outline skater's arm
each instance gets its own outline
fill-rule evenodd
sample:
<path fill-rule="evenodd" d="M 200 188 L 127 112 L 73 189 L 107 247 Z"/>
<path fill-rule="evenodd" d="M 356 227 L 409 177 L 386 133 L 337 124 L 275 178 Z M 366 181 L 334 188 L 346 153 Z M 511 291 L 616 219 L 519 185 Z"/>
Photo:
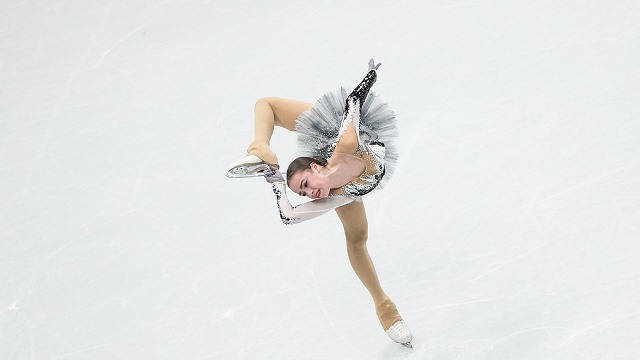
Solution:
<path fill-rule="evenodd" d="M 375 64 L 373 58 L 369 60 L 368 69 L 369 69 L 363 80 L 360 83 L 350 94 L 347 98 L 345 106 L 345 114 L 348 113 L 348 109 L 355 104 L 361 109 L 364 102 L 371 88 L 377 79 L 377 70 L 382 63 Z"/>
<path fill-rule="evenodd" d="M 282 175 L 278 169 L 271 167 L 263 173 L 267 182 L 271 184 L 273 191 L 276 196 L 277 203 L 281 220 L 286 224 L 293 224 L 312 219 L 321 215 L 331 210 L 353 201 L 351 198 L 343 197 L 330 197 L 321 199 L 317 199 L 297 206 L 292 206 L 287 197 L 285 181 Z"/>
<path fill-rule="evenodd" d="M 350 94 L 347 98 L 345 104 L 345 110 L 338 136 L 339 140 L 336 146 L 335 152 L 353 154 L 360 143 L 359 135 L 360 113 L 362 106 L 370 90 L 377 78 L 377 73 L 376 71 L 380 64 L 375 65 L 372 58 L 369 63 L 369 70 L 364 78 L 360 83 Z"/>
<path fill-rule="evenodd" d="M 343 153 L 353 155 L 359 147 L 359 126 L 360 112 L 358 106 L 354 105 L 347 109 L 346 110 L 342 124 L 339 133 L 339 140 L 333 153 Z"/>
<path fill-rule="evenodd" d="M 369 70 L 364 78 L 360 83 L 350 94 L 347 98 L 345 105 L 347 109 L 351 106 L 350 102 L 356 103 L 360 109 L 361 108 L 371 88 L 377 79 L 377 72 L 375 68 Z"/>
<path fill-rule="evenodd" d="M 285 181 L 276 181 L 271 184 L 273 191 L 276 196 L 279 212 L 281 219 L 284 224 L 294 224 L 315 218 L 337 208 L 353 201 L 351 198 L 343 197 L 330 197 L 318 199 L 301 204 L 297 206 L 292 206 L 287 198 Z"/>

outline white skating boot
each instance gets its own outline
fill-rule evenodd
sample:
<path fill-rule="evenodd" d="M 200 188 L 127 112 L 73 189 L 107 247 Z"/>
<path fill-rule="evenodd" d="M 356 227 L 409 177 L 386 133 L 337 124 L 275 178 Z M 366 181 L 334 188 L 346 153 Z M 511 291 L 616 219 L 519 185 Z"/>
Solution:
<path fill-rule="evenodd" d="M 236 161 L 229 166 L 227 172 L 226 176 L 232 178 L 238 178 L 251 177 L 262 176 L 264 171 L 269 169 L 269 165 L 258 157 L 254 155 L 246 155 L 246 156 Z"/>
<path fill-rule="evenodd" d="M 404 346 L 412 349 L 411 340 L 412 342 L 412 333 L 400 315 L 394 303 L 390 300 L 386 300 L 376 308 L 376 312 L 379 318 L 381 324 L 387 335 L 394 341 L 403 345 Z"/>
<path fill-rule="evenodd" d="M 404 346 L 412 349 L 411 340 L 412 342 L 412 334 L 406 323 L 402 320 L 395 323 L 385 331 L 390 338 L 394 341 L 403 345 Z"/>

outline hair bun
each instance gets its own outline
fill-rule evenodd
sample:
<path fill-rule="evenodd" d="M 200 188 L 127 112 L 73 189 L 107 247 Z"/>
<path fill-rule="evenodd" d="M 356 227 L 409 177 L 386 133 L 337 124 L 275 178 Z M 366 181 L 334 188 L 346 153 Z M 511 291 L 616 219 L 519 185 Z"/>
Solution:
<path fill-rule="evenodd" d="M 328 164 L 328 163 L 327 159 L 326 159 L 322 157 L 317 157 L 316 159 L 318 160 L 318 164 L 322 166 L 327 166 Z"/>
<path fill-rule="evenodd" d="M 314 163 L 324 167 L 328 165 L 327 159 L 320 157 L 298 157 L 288 166 L 286 174 L 287 176 L 287 181 L 289 181 L 294 174 L 300 171 L 303 171 L 309 169 L 311 164 Z"/>

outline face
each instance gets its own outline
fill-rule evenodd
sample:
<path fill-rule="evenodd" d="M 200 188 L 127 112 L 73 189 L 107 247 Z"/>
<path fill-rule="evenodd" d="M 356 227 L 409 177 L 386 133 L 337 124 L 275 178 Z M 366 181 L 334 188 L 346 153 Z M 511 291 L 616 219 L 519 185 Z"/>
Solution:
<path fill-rule="evenodd" d="M 312 199 L 324 198 L 328 196 L 330 190 L 328 178 L 321 171 L 322 166 L 312 163 L 310 169 L 309 169 L 295 173 L 291 178 L 288 185 L 291 190 L 302 196 L 306 196 Z"/>

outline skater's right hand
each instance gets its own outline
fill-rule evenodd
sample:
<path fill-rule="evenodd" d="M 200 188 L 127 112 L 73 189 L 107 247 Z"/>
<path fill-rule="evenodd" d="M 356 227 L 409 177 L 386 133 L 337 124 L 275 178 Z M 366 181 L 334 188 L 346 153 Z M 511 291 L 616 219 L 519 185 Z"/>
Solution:
<path fill-rule="evenodd" d="M 382 63 L 375 64 L 374 60 L 372 57 L 369 61 L 368 66 L 369 64 L 369 71 L 372 70 L 377 70 L 381 64 Z"/>
<path fill-rule="evenodd" d="M 269 165 L 269 170 L 265 170 L 263 174 L 267 182 L 271 184 L 278 182 L 283 182 L 284 184 L 284 180 L 283 176 L 279 170 L 280 169 L 270 166 Z"/>

